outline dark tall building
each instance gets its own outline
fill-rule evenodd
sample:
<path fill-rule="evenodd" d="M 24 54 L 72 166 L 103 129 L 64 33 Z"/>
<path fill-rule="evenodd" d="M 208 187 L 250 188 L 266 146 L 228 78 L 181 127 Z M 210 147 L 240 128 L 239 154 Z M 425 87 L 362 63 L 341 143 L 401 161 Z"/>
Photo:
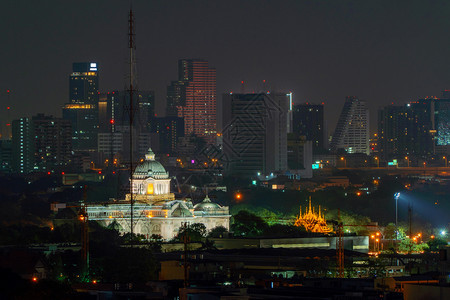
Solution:
<path fill-rule="evenodd" d="M 13 128 L 12 147 L 13 151 L 12 160 L 13 171 L 20 173 L 26 173 L 44 171 L 51 171 L 69 165 L 72 159 L 72 146 L 71 125 L 69 121 L 60 118 L 56 118 L 39 114 L 31 118 L 23 118 L 13 121 Z"/>
<path fill-rule="evenodd" d="M 387 159 L 395 158 L 399 156 L 409 155 L 420 156 L 432 155 L 436 153 L 436 147 L 448 145 L 448 138 L 449 134 L 447 129 L 450 124 L 450 119 L 447 118 L 449 114 L 449 107 L 450 100 L 440 99 L 432 97 L 411 102 L 403 106 L 388 106 L 381 109 L 378 114 L 378 142 L 381 156 Z"/>
<path fill-rule="evenodd" d="M 225 166 L 226 172 L 229 174 L 251 177 L 259 174 L 269 174 L 273 172 L 287 171 L 287 126 L 288 128 L 287 116 L 289 108 L 289 96 L 284 93 L 271 93 L 269 94 L 261 93 L 259 94 L 224 94 L 219 110 L 222 114 L 221 122 L 221 127 L 223 135 L 223 149 L 226 157 Z"/>
<path fill-rule="evenodd" d="M 435 147 L 434 136 L 435 134 L 434 105 L 436 98 L 427 98 L 412 102 L 406 105 L 406 109 L 408 114 L 408 125 L 410 129 L 410 133 L 407 134 L 410 136 L 411 145 L 409 149 L 410 153 L 417 155 L 431 155 L 435 153 Z"/>
<path fill-rule="evenodd" d="M 412 130 L 409 126 L 413 123 L 408 121 L 408 115 L 410 112 L 403 106 L 395 106 L 391 105 L 383 108 L 378 111 L 378 139 L 377 141 L 378 151 L 381 157 L 387 160 L 393 159 L 395 155 L 407 155 L 411 146 Z"/>
<path fill-rule="evenodd" d="M 127 161 L 129 154 L 130 140 L 129 142 L 130 132 L 130 117 L 129 113 L 130 109 L 130 96 L 128 91 L 113 91 L 100 95 L 99 106 L 99 120 L 98 151 L 104 155 L 107 159 L 111 159 L 114 155 L 119 154 L 123 161 Z M 155 113 L 155 95 L 153 91 L 138 91 L 133 94 L 133 125 L 132 129 L 133 143 L 133 156 L 137 159 L 146 153 L 150 146 L 156 150 L 155 143 L 156 138 L 154 134 L 150 134 L 151 126 L 151 121 L 154 117 Z"/>
<path fill-rule="evenodd" d="M 369 144 L 369 112 L 364 101 L 362 101 L 355 97 L 347 97 L 340 115 L 330 146 L 332 151 L 336 151 L 342 149 L 347 153 L 351 154 L 356 153 L 363 153 L 367 155 L 370 155 Z"/>
<path fill-rule="evenodd" d="M 95 151 L 97 147 L 98 119 L 98 103 L 99 97 L 98 89 L 99 85 L 98 80 L 98 63 L 74 63 L 72 72 L 69 77 L 69 96 L 70 102 L 63 107 L 63 118 L 71 122 L 72 130 L 73 149 L 77 151 Z"/>
<path fill-rule="evenodd" d="M 112 122 L 118 126 L 128 126 L 130 121 L 129 116 L 129 112 L 130 96 L 128 91 L 114 91 L 100 95 L 99 106 L 99 116 L 100 132 L 109 132 L 110 128 L 109 124 Z M 155 95 L 154 91 L 137 91 L 133 96 L 133 105 L 134 109 L 133 121 L 133 125 L 143 131 L 149 131 L 151 119 L 155 117 Z"/>
<path fill-rule="evenodd" d="M 151 122 L 151 132 L 158 133 L 159 137 L 160 152 L 164 153 L 168 153 L 172 154 L 177 152 L 178 141 L 179 137 L 184 136 L 184 119 L 177 117 L 166 117 L 162 118 L 154 118 Z"/>
<path fill-rule="evenodd" d="M 307 103 L 305 104 L 295 105 L 293 109 L 293 133 L 294 133 L 300 136 L 305 136 L 307 141 L 312 141 L 313 146 L 313 150 L 315 153 L 320 152 L 327 148 L 326 129 L 324 122 L 324 104 L 316 105 Z"/>
<path fill-rule="evenodd" d="M 178 116 L 178 108 L 184 105 L 185 103 L 185 87 L 189 81 L 185 81 L 181 79 L 182 80 L 176 81 L 172 81 L 171 85 L 167 87 L 167 97 L 166 116 Z"/>
<path fill-rule="evenodd" d="M 53 170 L 57 168 L 65 166 L 71 163 L 72 157 L 72 151 L 71 126 L 70 121 L 59 118 L 54 118 L 51 116 L 46 116 L 42 114 L 37 115 L 32 117 L 32 122 L 35 141 L 35 169 L 42 171 Z"/>
<path fill-rule="evenodd" d="M 206 140 L 211 143 L 215 142 L 217 130 L 216 109 L 216 69 L 209 67 L 208 62 L 204 60 L 187 59 L 183 59 L 179 61 L 179 72 L 178 81 L 174 81 L 167 89 L 167 115 L 182 117 L 184 120 L 185 135 L 188 136 L 193 134 Z"/>
<path fill-rule="evenodd" d="M 12 171 L 12 141 L 10 140 L 0 140 L 0 172 L 3 173 L 11 173 Z"/>

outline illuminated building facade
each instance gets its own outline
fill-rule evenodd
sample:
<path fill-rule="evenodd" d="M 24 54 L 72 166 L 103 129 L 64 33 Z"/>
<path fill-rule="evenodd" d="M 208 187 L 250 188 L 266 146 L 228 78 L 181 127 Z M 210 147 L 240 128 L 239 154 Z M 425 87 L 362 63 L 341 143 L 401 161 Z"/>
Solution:
<path fill-rule="evenodd" d="M 176 110 L 177 116 L 184 119 L 184 127 L 185 135 L 188 136 L 193 134 L 204 139 L 208 142 L 215 143 L 217 130 L 216 111 L 216 69 L 210 67 L 207 61 L 203 60 L 187 59 L 179 60 L 179 76 L 178 81 L 174 81 L 167 89 L 167 116 L 174 116 Z"/>
<path fill-rule="evenodd" d="M 301 136 L 305 136 L 307 141 L 312 141 L 314 154 L 322 151 L 327 148 L 328 148 L 326 136 L 326 127 L 324 123 L 324 105 L 322 104 L 317 105 L 306 103 L 305 104 L 295 105 L 293 108 L 293 133 Z"/>
<path fill-rule="evenodd" d="M 340 115 L 330 146 L 332 151 L 337 151 L 338 149 L 342 149 L 347 153 L 351 154 L 356 153 L 363 153 L 367 155 L 370 155 L 369 140 L 369 112 L 364 101 L 362 101 L 355 97 L 346 97 L 345 103 Z"/>
<path fill-rule="evenodd" d="M 12 125 L 12 166 L 13 172 L 18 173 L 24 173 L 24 174 L 32 172 L 34 170 L 35 160 L 35 148 L 33 127 L 32 120 L 29 118 L 24 117 L 17 120 L 13 120 Z"/>
<path fill-rule="evenodd" d="M 96 151 L 97 147 L 98 117 L 98 90 L 99 86 L 98 73 L 98 64 L 93 61 L 88 63 L 73 63 L 73 70 L 69 77 L 69 97 L 70 101 L 63 108 L 63 118 L 71 122 L 72 130 L 72 138 L 73 150 L 78 151 Z"/>
<path fill-rule="evenodd" d="M 134 221 L 133 232 L 137 234 L 141 234 L 149 238 L 154 234 L 161 235 L 164 240 L 170 240 L 177 235 L 181 226 L 185 223 L 193 224 L 198 223 L 203 223 L 208 231 L 218 226 L 222 226 L 229 229 L 230 216 L 228 207 L 224 207 L 214 203 L 207 197 L 200 203 L 194 205 L 188 200 L 176 200 L 174 194 L 170 192 L 170 181 L 169 174 L 161 164 L 155 160 L 155 155 L 150 148 L 144 161 L 137 166 L 133 174 L 133 183 L 132 190 L 134 203 L 133 208 L 133 217 Z M 130 204 L 131 194 L 127 194 L 125 200 L 116 200 L 110 204 L 95 204 L 87 206 L 87 213 L 89 220 L 94 220 L 106 227 L 115 228 L 122 234 L 131 232 L 131 209 Z"/>
<path fill-rule="evenodd" d="M 223 148 L 226 158 L 224 169 L 229 174 L 252 177 L 257 175 L 258 173 L 266 175 L 275 172 L 287 171 L 287 131 L 288 125 L 287 118 L 289 107 L 290 94 L 280 93 L 261 93 L 257 94 L 224 94 L 222 99 L 220 111 L 222 113 L 220 126 L 222 131 L 223 144 Z"/>

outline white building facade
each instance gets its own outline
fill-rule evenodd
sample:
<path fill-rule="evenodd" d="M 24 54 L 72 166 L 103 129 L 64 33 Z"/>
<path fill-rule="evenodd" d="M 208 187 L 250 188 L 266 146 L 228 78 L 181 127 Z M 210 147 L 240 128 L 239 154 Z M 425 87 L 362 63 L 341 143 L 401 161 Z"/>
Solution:
<path fill-rule="evenodd" d="M 153 235 L 159 235 L 165 240 L 170 240 L 177 235 L 181 226 L 185 223 L 192 224 L 203 223 L 208 231 L 218 226 L 222 226 L 229 230 L 229 223 L 230 219 L 229 208 L 212 202 L 207 196 L 201 203 L 194 205 L 188 200 L 176 200 L 174 194 L 170 192 L 170 178 L 164 167 L 156 160 L 153 151 L 149 149 L 144 161 L 137 166 L 133 174 L 132 189 L 133 197 L 128 193 L 125 200 L 116 200 L 112 203 L 88 205 L 86 209 L 89 220 L 94 220 L 104 226 L 116 229 L 122 234 L 131 232 L 131 198 L 133 198 L 133 232 L 149 238 Z"/>

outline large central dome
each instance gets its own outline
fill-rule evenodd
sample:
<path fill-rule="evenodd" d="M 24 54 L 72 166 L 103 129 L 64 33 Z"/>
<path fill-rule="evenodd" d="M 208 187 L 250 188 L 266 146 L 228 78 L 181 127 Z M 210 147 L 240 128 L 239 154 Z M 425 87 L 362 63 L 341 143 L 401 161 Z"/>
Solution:
<path fill-rule="evenodd" d="M 133 178 L 138 179 L 143 179 L 151 177 L 157 179 L 167 179 L 169 176 L 168 172 L 165 169 L 160 162 L 156 161 L 154 152 L 149 148 L 148 152 L 145 156 L 145 160 L 136 167 L 133 174 Z"/>

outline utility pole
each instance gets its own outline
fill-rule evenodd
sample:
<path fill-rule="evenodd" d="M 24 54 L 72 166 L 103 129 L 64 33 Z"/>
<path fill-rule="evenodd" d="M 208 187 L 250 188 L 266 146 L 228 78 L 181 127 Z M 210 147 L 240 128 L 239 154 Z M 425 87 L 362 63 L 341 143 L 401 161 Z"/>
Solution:
<path fill-rule="evenodd" d="M 87 190 L 87 186 L 84 186 L 83 193 L 83 200 L 80 206 L 81 209 L 79 219 L 81 222 L 81 248 L 82 268 L 82 272 L 88 276 L 89 276 L 89 234 L 88 217 L 86 208 Z"/>
<path fill-rule="evenodd" d="M 190 238 L 188 234 L 189 228 L 189 222 L 184 222 L 182 226 L 183 226 L 184 236 L 183 234 L 184 250 L 184 288 L 187 288 L 188 286 L 188 278 L 189 272 L 188 260 L 188 245 L 190 241 Z"/>
<path fill-rule="evenodd" d="M 336 241 L 337 261 L 337 274 L 336 274 L 338 278 L 344 278 L 345 275 L 344 270 L 344 254 L 343 233 L 343 223 L 341 219 L 340 213 L 340 209 L 338 209 L 338 221 L 336 234 L 337 238 Z"/>
<path fill-rule="evenodd" d="M 412 210 L 411 203 L 409 203 L 408 210 L 409 228 L 409 238 L 410 242 L 409 249 L 409 254 L 411 254 L 412 250 Z"/>

